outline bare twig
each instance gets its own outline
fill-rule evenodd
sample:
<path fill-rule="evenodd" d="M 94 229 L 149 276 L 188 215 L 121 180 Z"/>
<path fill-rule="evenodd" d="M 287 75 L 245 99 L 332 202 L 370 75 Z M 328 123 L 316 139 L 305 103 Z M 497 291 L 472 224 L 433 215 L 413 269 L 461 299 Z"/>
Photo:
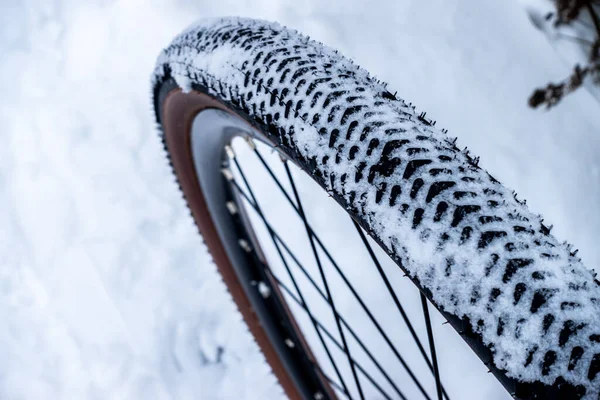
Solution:
<path fill-rule="evenodd" d="M 570 40 L 576 41 L 586 46 L 590 46 L 588 54 L 587 64 L 582 66 L 578 64 L 574 68 L 571 74 L 564 81 L 557 83 L 549 83 L 543 88 L 537 88 L 529 98 L 529 105 L 534 108 L 546 104 L 546 108 L 550 108 L 558 103 L 562 98 L 578 89 L 583 84 L 585 79 L 589 78 L 593 84 L 600 85 L 600 18 L 597 13 L 595 7 L 600 7 L 600 0 L 556 0 L 557 18 L 555 24 L 556 27 L 576 23 L 582 24 L 590 29 L 595 30 L 595 38 L 592 40 L 586 38 L 569 36 L 559 32 L 558 36 Z M 588 12 L 592 21 L 593 26 L 581 20 L 581 14 L 584 10 Z"/>

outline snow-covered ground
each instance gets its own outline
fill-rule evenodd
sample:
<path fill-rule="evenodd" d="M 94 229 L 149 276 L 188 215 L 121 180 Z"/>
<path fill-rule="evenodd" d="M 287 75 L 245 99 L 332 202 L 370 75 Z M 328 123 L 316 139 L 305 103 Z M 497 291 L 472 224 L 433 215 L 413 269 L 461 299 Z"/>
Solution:
<path fill-rule="evenodd" d="M 526 101 L 533 88 L 568 75 L 570 68 L 557 56 L 545 37 L 534 28 L 519 2 L 417 0 L 366 2 L 358 0 L 253 1 L 125 0 L 67 1 L 1 0 L 0 5 L 0 295 L 0 399 L 184 399 L 277 398 L 281 393 L 224 291 L 178 193 L 155 134 L 149 98 L 149 77 L 156 56 L 175 34 L 199 17 L 237 15 L 277 20 L 337 48 L 389 84 L 392 91 L 417 105 L 481 158 L 481 165 L 528 200 L 529 206 L 555 225 L 555 234 L 574 243 L 587 266 L 599 269 L 600 250 L 596 245 L 600 224 L 597 200 L 600 194 L 600 171 L 596 156 L 600 148 L 600 104 L 582 89 L 550 112 L 528 110 Z M 492 380 L 480 384 L 482 395 L 466 389 L 453 398 L 507 398 Z M 460 371 L 450 369 L 444 379 L 461 379 Z"/>

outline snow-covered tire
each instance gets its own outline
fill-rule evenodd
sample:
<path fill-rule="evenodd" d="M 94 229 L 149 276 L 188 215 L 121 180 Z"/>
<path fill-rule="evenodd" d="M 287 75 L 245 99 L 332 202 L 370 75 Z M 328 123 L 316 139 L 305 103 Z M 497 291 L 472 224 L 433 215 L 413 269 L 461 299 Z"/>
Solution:
<path fill-rule="evenodd" d="M 550 228 L 509 190 L 478 165 L 478 159 L 457 147 L 456 140 L 415 111 L 414 107 L 387 91 L 386 86 L 334 50 L 275 23 L 247 19 L 227 18 L 199 22 L 180 35 L 159 56 L 152 80 L 156 118 L 162 124 L 160 92 L 166 82 L 175 81 L 184 92 L 204 92 L 260 130 L 336 199 L 370 234 L 439 309 L 516 399 L 600 399 L 600 285 L 591 269 L 586 269 L 569 244 L 559 242 L 550 232 Z"/>

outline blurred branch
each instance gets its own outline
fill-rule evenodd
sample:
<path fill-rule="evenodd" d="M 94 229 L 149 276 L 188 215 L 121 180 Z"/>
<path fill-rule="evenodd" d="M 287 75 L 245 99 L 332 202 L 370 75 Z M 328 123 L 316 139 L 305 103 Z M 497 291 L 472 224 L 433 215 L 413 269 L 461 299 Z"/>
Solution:
<path fill-rule="evenodd" d="M 600 86 L 600 18 L 596 10 L 600 8 L 600 0 L 555 0 L 556 8 L 556 15 L 555 28 L 576 23 L 586 26 L 595 31 L 593 39 L 569 36 L 560 33 L 556 36 L 566 38 L 578 42 L 582 45 L 589 46 L 587 61 L 585 65 L 575 65 L 571 74 L 564 81 L 557 83 L 550 83 L 544 87 L 535 90 L 529 99 L 529 105 L 534 108 L 543 105 L 549 108 L 555 105 L 567 95 L 580 88 L 586 79 L 590 80 L 592 84 Z M 594 27 L 581 20 L 584 9 L 589 15 Z"/>

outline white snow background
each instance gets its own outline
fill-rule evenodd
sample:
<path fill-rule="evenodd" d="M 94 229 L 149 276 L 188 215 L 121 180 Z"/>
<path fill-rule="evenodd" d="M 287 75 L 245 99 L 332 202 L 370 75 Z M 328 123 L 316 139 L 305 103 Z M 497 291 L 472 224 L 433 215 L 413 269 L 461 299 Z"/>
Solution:
<path fill-rule="evenodd" d="M 600 177 L 597 153 L 600 149 L 600 104 L 583 89 L 549 112 L 528 109 L 526 101 L 533 88 L 566 76 L 570 69 L 531 23 L 519 1 L 390 0 L 374 2 L 356 0 L 178 1 L 154 0 L 39 1 L 0 0 L 0 399 L 275 399 L 282 393 L 250 338 L 212 266 L 181 199 L 157 139 L 150 102 L 149 78 L 156 56 L 172 37 L 199 17 L 237 15 L 276 20 L 336 48 L 385 81 L 405 99 L 417 105 L 482 159 L 480 165 L 528 200 L 529 206 L 554 224 L 557 237 L 574 243 L 587 266 L 598 269 L 600 254 L 598 246 Z M 504 399 L 508 397 L 491 378 L 452 396 L 456 399 Z M 448 366 L 443 380 L 461 380 L 461 371 Z"/>

